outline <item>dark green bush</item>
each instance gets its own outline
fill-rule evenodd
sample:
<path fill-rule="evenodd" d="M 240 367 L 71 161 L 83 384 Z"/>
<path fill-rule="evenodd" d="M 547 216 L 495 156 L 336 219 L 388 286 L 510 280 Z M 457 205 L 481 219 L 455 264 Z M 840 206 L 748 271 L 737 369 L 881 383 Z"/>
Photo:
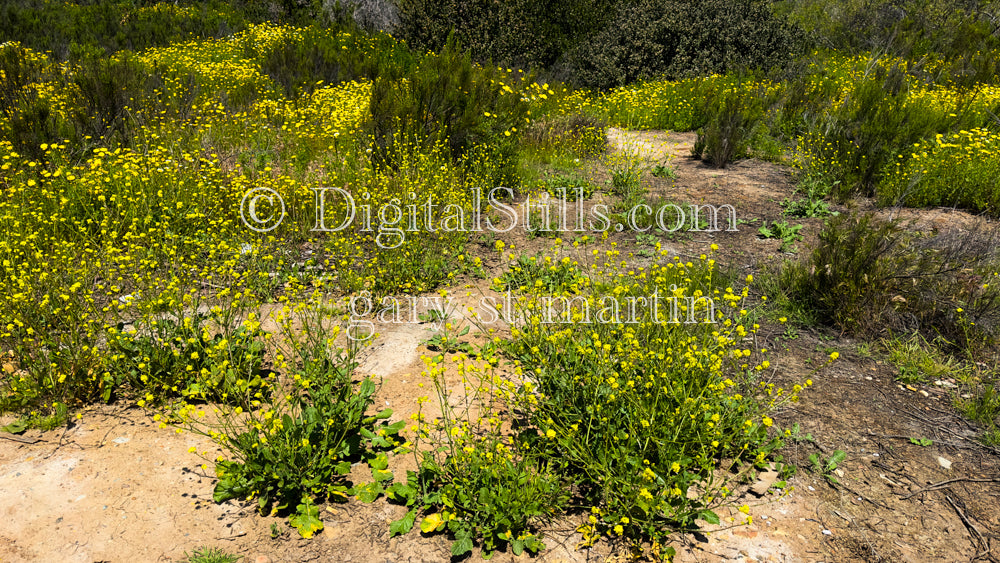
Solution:
<path fill-rule="evenodd" d="M 384 74 L 398 78 L 414 63 L 412 54 L 404 45 L 385 34 L 375 34 L 370 38 L 372 45 L 366 40 L 353 37 L 340 38 L 334 33 L 314 27 L 304 30 L 302 41 L 282 43 L 266 53 L 257 51 L 255 46 L 248 45 L 246 56 L 260 61 L 262 71 L 283 88 L 287 97 L 294 97 L 304 93 L 309 94 L 321 80 L 327 85 L 346 81 L 362 79 L 371 80 Z"/>
<path fill-rule="evenodd" d="M 69 79 L 79 93 L 78 103 L 73 106 L 70 118 L 79 136 L 88 137 L 103 144 L 119 143 L 124 146 L 131 145 L 147 110 L 156 102 L 146 84 L 157 75 L 127 56 L 111 59 L 99 58 L 82 61 L 78 70 Z"/>
<path fill-rule="evenodd" d="M 704 126 L 698 130 L 696 141 L 692 150 L 693 156 L 703 160 L 718 168 L 724 168 L 728 163 L 749 156 L 749 142 L 764 114 L 764 93 L 755 88 L 747 88 L 739 84 L 731 89 L 726 89 L 715 93 L 706 100 L 702 111 L 707 120 Z"/>
<path fill-rule="evenodd" d="M 744 68 L 767 67 L 785 63 L 797 49 L 797 34 L 795 29 L 773 15 L 769 2 L 758 0 L 711 0 L 704 2 L 689 0 L 632 0 L 619 3 L 614 18 L 605 26 L 591 35 L 567 56 L 571 75 L 579 83 L 588 87 L 605 88 L 623 85 L 639 80 L 666 76 L 672 78 L 713 73 L 722 73 Z"/>
<path fill-rule="evenodd" d="M 799 136 L 816 127 L 818 122 L 824 117 L 840 92 L 840 85 L 834 76 L 826 68 L 826 55 L 816 54 L 799 58 L 770 76 L 772 81 L 781 85 L 779 97 L 770 108 L 767 118 L 769 132 L 776 138 L 786 143 L 791 143 Z"/>
<path fill-rule="evenodd" d="M 151 116 L 165 114 L 181 115 L 190 110 L 190 102 L 198 90 L 192 79 L 186 81 L 187 88 L 179 97 L 164 97 L 159 94 L 165 89 L 163 70 L 146 68 L 125 52 L 113 58 L 86 56 L 72 66 L 69 72 L 52 76 L 39 65 L 19 60 L 23 50 L 9 47 L 0 51 L 0 69 L 4 73 L 0 81 L 0 111 L 6 122 L 3 134 L 14 146 L 15 150 L 36 158 L 45 158 L 40 145 L 67 142 L 78 151 L 95 146 L 131 146 L 142 126 Z M 57 111 L 46 96 L 40 95 L 40 89 L 53 89 L 71 98 L 65 110 Z"/>
<path fill-rule="evenodd" d="M 553 64 L 567 51 L 593 30 L 603 26 L 618 0 L 558 0 L 550 2 L 535 2 L 528 0 L 509 0 L 502 2 L 487 0 L 401 0 L 399 6 L 400 23 L 397 35 L 418 49 L 437 51 L 443 48 L 449 33 L 454 32 L 457 38 L 470 52 L 474 60 L 484 63 L 490 61 L 508 66 L 533 67 L 545 67 Z"/>
<path fill-rule="evenodd" d="M 220 37 L 245 27 L 244 18 L 227 3 L 217 1 L 201 2 L 182 1 L 179 6 L 190 10 L 177 10 L 177 2 L 153 7 L 151 2 L 114 2 L 104 1 L 50 2 L 42 0 L 10 0 L 0 5 L 0 36 L 5 40 L 19 41 L 26 46 L 39 51 L 50 51 L 56 58 L 68 58 L 72 44 L 100 47 L 106 54 L 125 49 L 136 51 L 194 37 Z"/>
<path fill-rule="evenodd" d="M 908 103 L 908 80 L 906 71 L 897 64 L 887 70 L 877 65 L 864 79 L 856 83 L 843 102 L 825 115 L 818 123 L 810 148 L 815 169 L 841 179 L 836 193 L 841 199 L 855 193 L 872 195 L 882 180 L 886 165 L 900 154 L 907 154 L 915 142 L 938 133 L 944 133 L 959 125 L 964 112 L 957 112 L 956 116 L 915 103 Z"/>
<path fill-rule="evenodd" d="M 70 133 L 67 124 L 58 118 L 47 101 L 40 97 L 37 87 L 32 84 L 42 81 L 43 75 L 42 65 L 27 58 L 23 48 L 8 47 L 0 49 L 0 114 L 6 123 L 5 136 L 13 145 L 14 150 L 35 159 L 41 159 L 44 154 L 40 144 L 58 140 Z"/>
<path fill-rule="evenodd" d="M 996 80 L 996 73 L 989 74 L 989 67 L 996 68 L 995 55 L 983 57 L 987 52 L 1000 47 L 997 24 L 1000 13 L 997 3 L 989 0 L 965 0 L 958 2 L 943 0 L 784 0 L 775 3 L 776 11 L 807 29 L 815 46 L 854 52 L 872 52 L 885 53 L 915 60 L 929 54 L 936 54 L 947 60 L 956 61 L 956 76 L 978 74 L 981 79 Z"/>
<path fill-rule="evenodd" d="M 393 166 L 395 160 L 394 149 L 402 143 L 416 143 L 428 146 L 440 142 L 445 143 L 453 159 L 480 159 L 480 163 L 489 160 L 496 168 L 495 185 L 517 186 L 516 163 L 518 128 L 524 126 L 527 108 L 519 93 L 509 86 L 510 77 L 492 67 L 483 68 L 473 64 L 468 53 L 462 54 L 453 37 L 440 54 L 429 54 L 401 81 L 382 75 L 374 82 L 370 105 L 369 131 L 375 138 L 374 158 L 378 164 Z"/>

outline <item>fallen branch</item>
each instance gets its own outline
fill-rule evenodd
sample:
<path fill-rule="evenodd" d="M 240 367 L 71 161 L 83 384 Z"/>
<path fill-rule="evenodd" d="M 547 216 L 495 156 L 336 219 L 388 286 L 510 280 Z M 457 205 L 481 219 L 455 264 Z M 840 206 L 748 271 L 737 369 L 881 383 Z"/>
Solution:
<path fill-rule="evenodd" d="M 984 553 L 989 555 L 988 545 L 982 535 L 972 522 L 950 497 L 946 495 L 945 497 L 948 502 L 956 512 L 978 545 L 976 547 L 976 555 L 974 559 L 980 558 Z"/>
<path fill-rule="evenodd" d="M 29 445 L 46 441 L 39 438 L 29 439 L 31 438 L 21 438 L 16 436 L 0 434 L 0 438 L 2 438 L 16 442 Z"/>
<path fill-rule="evenodd" d="M 911 493 L 903 497 L 902 500 L 906 500 L 918 494 L 943 488 L 950 484 L 958 482 L 972 482 L 976 483 L 989 482 L 995 482 L 1000 483 L 1000 478 L 984 478 L 980 479 L 974 478 L 956 478 L 932 484 L 923 489 Z"/>

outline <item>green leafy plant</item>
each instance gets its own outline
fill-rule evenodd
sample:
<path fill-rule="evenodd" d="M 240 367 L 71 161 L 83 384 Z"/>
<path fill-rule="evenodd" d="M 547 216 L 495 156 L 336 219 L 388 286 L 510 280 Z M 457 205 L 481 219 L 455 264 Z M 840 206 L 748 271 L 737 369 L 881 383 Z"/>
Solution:
<path fill-rule="evenodd" d="M 798 218 L 810 218 L 830 216 L 837 216 L 839 212 L 831 210 L 828 202 L 820 200 L 810 199 L 791 200 L 787 198 L 780 203 L 783 209 L 783 213 L 788 216 Z"/>
<path fill-rule="evenodd" d="M 669 164 L 658 164 L 651 170 L 651 174 L 656 177 L 677 180 L 678 176 L 674 167 Z"/>
<path fill-rule="evenodd" d="M 484 558 L 489 558 L 494 551 L 508 546 L 515 556 L 526 550 L 534 554 L 546 548 L 539 535 L 532 531 L 534 522 L 550 517 L 564 506 L 569 496 L 565 483 L 554 475 L 538 472 L 529 460 L 487 455 L 502 443 L 488 439 L 440 459 L 426 452 L 419 472 L 408 471 L 407 484 L 395 483 L 387 490 L 390 499 L 410 507 L 406 515 L 390 525 L 392 535 L 408 533 L 413 526 L 418 514 L 424 514 L 419 525 L 421 533 L 449 532 L 454 538 L 452 556 L 461 556 L 471 551 L 475 541 L 481 542 Z"/>
<path fill-rule="evenodd" d="M 781 240 L 780 252 L 796 252 L 795 242 L 803 239 L 799 233 L 803 225 L 790 225 L 784 221 L 773 221 L 769 227 L 766 222 L 758 229 L 758 233 L 764 238 L 772 238 Z"/>
<path fill-rule="evenodd" d="M 31 428 L 36 428 L 42 431 L 50 431 L 66 425 L 69 419 L 67 406 L 63 403 L 56 402 L 51 405 L 51 414 L 44 415 L 40 413 L 35 412 L 22 417 L 7 425 L 0 427 L 0 431 L 15 434 L 20 434 Z"/>
<path fill-rule="evenodd" d="M 838 464 L 842 462 L 846 457 L 846 453 L 842 450 L 837 449 L 827 459 L 815 452 L 809 456 L 809 460 L 815 472 L 820 474 L 829 481 L 835 484 L 840 483 L 832 473 L 837 469 Z"/>
<path fill-rule="evenodd" d="M 171 397 L 181 396 L 193 400 L 207 400 L 222 401 L 246 396 L 246 391 L 251 390 L 267 393 L 263 378 L 266 374 L 262 367 L 264 345 L 261 339 L 262 334 L 235 323 L 236 309 L 228 307 L 217 313 L 197 313 L 178 317 L 168 317 L 151 320 L 148 330 L 121 331 L 112 343 L 116 361 L 113 373 L 121 383 L 127 383 L 145 392 L 141 402 L 141 407 Z M 209 325 L 228 328 L 213 335 L 208 329 Z M 106 386 L 104 399 L 108 400 L 114 387 Z"/>
<path fill-rule="evenodd" d="M 798 218 L 809 218 L 840 215 L 837 211 L 832 211 L 824 198 L 840 184 L 839 180 L 831 182 L 827 181 L 821 174 L 805 174 L 792 194 L 800 194 L 805 197 L 795 200 L 786 197 L 780 204 L 785 215 Z"/>
<path fill-rule="evenodd" d="M 197 549 L 191 554 L 184 553 L 188 563 L 235 563 L 243 559 L 243 556 L 231 554 L 220 548 L 209 548 L 206 547 Z"/>
<path fill-rule="evenodd" d="M 919 438 L 911 437 L 910 442 L 915 445 L 918 445 L 922 447 L 927 447 L 933 445 L 933 441 L 929 439 L 923 437 Z"/>
<path fill-rule="evenodd" d="M 468 335 L 470 331 L 470 325 L 462 323 L 455 325 L 451 319 L 451 313 L 443 307 L 439 309 L 431 309 L 426 313 L 420 315 L 421 321 L 434 323 L 437 329 L 436 334 L 423 342 L 431 350 L 443 354 L 460 352 L 471 353 L 473 348 L 469 342 L 462 342 L 461 338 Z"/>
<path fill-rule="evenodd" d="M 320 500 L 344 501 L 353 491 L 345 480 L 353 462 L 374 460 L 379 452 L 399 446 L 403 441 L 398 435 L 405 422 L 388 423 L 391 408 L 370 416 L 365 412 L 373 404 L 377 386 L 369 377 L 357 384 L 352 381 L 359 341 L 348 338 L 348 347 L 337 344 L 343 328 L 338 324 L 330 328 L 332 318 L 342 318 L 318 298 L 310 306 L 300 308 L 294 325 L 288 308 L 281 316 L 281 330 L 288 347 L 279 354 L 275 373 L 268 377 L 266 385 L 282 389 L 264 404 L 260 395 L 250 389 L 243 392 L 248 407 L 218 408 L 218 423 L 204 422 L 202 409 L 190 403 L 171 413 L 177 424 L 210 437 L 230 456 L 216 461 L 217 482 L 213 494 L 216 503 L 235 498 L 256 498 L 260 512 L 289 513 L 289 523 L 306 539 L 323 528 L 316 502 Z M 277 372 L 286 375 L 284 382 L 277 379 Z"/>
<path fill-rule="evenodd" d="M 595 186 L 585 179 L 575 176 L 559 175 L 544 182 L 544 187 L 553 198 L 560 199 L 567 201 L 578 201 L 588 199 L 593 196 L 595 190 Z"/>
<path fill-rule="evenodd" d="M 537 530 L 539 525 L 566 508 L 570 495 L 567 481 L 551 470 L 553 464 L 534 454 L 522 438 L 502 433 L 497 416 L 524 398 L 511 395 L 512 386 L 496 377 L 495 366 L 499 363 L 494 349 L 487 348 L 479 361 L 473 361 L 462 355 L 455 358 L 461 365 L 461 385 L 472 392 L 453 398 L 444 375 L 446 367 L 441 356 L 426 359 L 428 367 L 424 375 L 432 379 L 441 417 L 427 422 L 419 411 L 417 418 L 420 423 L 414 453 L 418 466 L 418 471 L 408 471 L 406 483 L 393 483 L 384 490 L 389 500 L 407 506 L 409 512 L 390 526 L 391 535 L 408 533 L 421 515 L 419 530 L 426 534 L 446 532 L 453 537 L 452 555 L 462 556 L 480 544 L 484 558 L 489 558 L 496 550 L 509 548 L 516 556 L 525 551 L 536 553 L 545 547 Z M 419 448 L 422 441 L 432 448 Z"/>
<path fill-rule="evenodd" d="M 804 435 L 801 432 L 801 427 L 799 423 L 794 423 L 789 431 L 788 438 L 792 441 L 797 443 L 800 442 L 813 442 L 814 439 L 810 432 Z"/>

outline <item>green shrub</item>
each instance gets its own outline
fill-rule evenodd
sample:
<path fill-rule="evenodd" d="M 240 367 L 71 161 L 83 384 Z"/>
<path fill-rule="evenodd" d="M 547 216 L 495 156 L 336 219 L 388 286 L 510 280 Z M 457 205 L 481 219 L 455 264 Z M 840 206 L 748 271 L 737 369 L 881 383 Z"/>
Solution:
<path fill-rule="evenodd" d="M 222 37 L 245 27 L 245 18 L 228 3 L 216 1 L 200 2 L 162 2 L 151 5 L 129 1 L 114 1 L 54 3 L 41 0 L 11 0 L 0 7 L 0 37 L 19 42 L 35 50 L 52 53 L 56 58 L 65 59 L 82 46 L 97 48 L 103 56 L 122 50 L 137 51 L 195 37 Z"/>
<path fill-rule="evenodd" d="M 502 348 L 525 369 L 519 403 L 526 419 L 521 436 L 540 459 L 559 460 L 556 469 L 576 483 L 582 505 L 592 507 L 589 521 L 579 529 L 589 543 L 603 534 L 653 546 L 659 552 L 671 530 L 695 528 L 697 519 L 716 524 L 715 508 L 727 502 L 727 479 L 765 460 L 781 442 L 769 433 L 768 409 L 797 394 L 801 386 L 785 392 L 772 389 L 758 402 L 758 374 L 769 363 L 743 347 L 741 336 L 752 333 L 752 320 L 742 308 L 743 297 L 707 256 L 689 263 L 664 257 L 641 275 L 624 267 L 590 273 L 574 284 L 550 287 L 525 277 L 513 316 L 521 322 Z M 655 294 L 663 296 L 716 296 L 710 299 L 680 300 L 676 312 L 666 300 L 654 305 L 644 300 Z M 571 263 L 552 256 L 551 268 Z M 612 299 L 621 306 L 613 313 Z M 524 270 L 510 277 L 532 274 Z"/>
<path fill-rule="evenodd" d="M 369 417 L 366 410 L 373 404 L 377 386 L 367 376 L 356 384 L 353 379 L 359 342 L 351 339 L 343 346 L 343 327 L 337 322 L 344 314 L 318 293 L 294 309 L 286 306 L 277 317 L 284 345 L 275 355 L 274 372 L 267 380 L 268 387 L 275 390 L 273 397 L 263 396 L 253 387 L 241 390 L 235 407 L 224 405 L 216 406 L 217 419 L 211 422 L 204 418 L 204 407 L 189 403 L 169 413 L 179 426 L 210 437 L 229 455 L 229 460 L 216 459 L 217 482 L 212 496 L 215 501 L 256 498 L 260 511 L 290 514 L 289 522 L 306 539 L 323 528 L 315 502 L 326 499 L 344 501 L 351 492 L 346 478 L 353 462 L 368 461 L 381 470 L 385 469 L 385 454 L 381 452 L 403 444 L 397 433 L 405 423 L 388 424 L 385 420 L 393 413 L 389 408 Z"/>
<path fill-rule="evenodd" d="M 233 327 L 234 319 L 216 315 L 196 314 L 183 316 L 180 321 L 169 316 L 153 320 L 141 331 L 137 329 L 112 335 L 111 351 L 114 361 L 109 369 L 116 379 L 115 387 L 105 386 L 105 401 L 111 400 L 111 390 L 126 384 L 133 393 L 144 395 L 141 405 L 173 397 L 181 396 L 193 401 L 202 400 L 220 402 L 245 399 L 248 390 L 268 394 L 263 378 L 265 374 L 261 369 L 264 348 L 261 333 L 241 326 Z M 213 336 L 209 330 L 210 323 L 218 332 Z M 232 308 L 227 308 L 230 318 L 235 312 Z M 245 402 L 242 408 L 250 408 Z"/>
<path fill-rule="evenodd" d="M 946 206 L 986 212 L 994 216 L 1000 215 L 1000 152 L 1000 135 L 990 130 L 975 128 L 920 141 L 897 159 L 894 167 L 890 164 L 877 194 L 879 203 L 883 205 L 902 204 L 915 207 Z"/>
<path fill-rule="evenodd" d="M 428 54 L 403 80 L 381 75 L 373 85 L 370 106 L 369 132 L 374 138 L 373 160 L 383 165 L 395 166 L 398 156 L 393 154 L 395 147 L 402 143 L 410 143 L 428 147 L 440 142 L 446 144 L 453 160 L 492 166 L 492 186 L 517 186 L 516 159 L 519 129 L 524 127 L 527 106 L 517 91 L 512 88 L 510 77 L 492 67 L 483 68 L 474 64 L 467 52 L 463 55 L 455 40 L 451 39 L 440 54 Z"/>
<path fill-rule="evenodd" d="M 340 35 L 324 29 L 309 27 L 303 31 L 301 40 L 283 42 L 264 52 L 260 52 L 258 45 L 248 43 L 245 48 L 247 57 L 260 60 L 261 70 L 284 90 L 286 97 L 293 98 L 310 93 L 322 83 L 326 86 L 352 80 L 372 80 L 384 74 L 393 78 L 403 75 L 413 63 L 413 57 L 405 45 L 384 34 L 375 34 L 370 36 L 346 34 Z"/>
<path fill-rule="evenodd" d="M 983 54 L 1000 46 L 996 31 L 997 5 L 987 0 L 975 0 L 960 2 L 949 2 L 945 0 L 784 0 L 775 3 L 776 12 L 787 17 L 809 31 L 813 43 L 818 47 L 833 48 L 850 52 L 883 52 L 915 60 L 927 55 L 937 54 L 952 61 L 972 55 L 979 50 Z M 969 57 L 966 62 L 974 58 L 993 66 L 985 57 Z M 995 79 L 995 74 L 981 74 L 983 78 Z"/>
<path fill-rule="evenodd" d="M 89 137 L 108 146 L 130 146 L 147 113 L 155 104 L 151 88 L 146 87 L 150 82 L 151 74 L 147 68 L 127 56 L 108 59 L 97 58 L 81 61 L 79 69 L 70 79 L 79 96 L 79 103 L 69 115 L 80 137 Z"/>
<path fill-rule="evenodd" d="M 566 480 L 554 470 L 559 464 L 536 454 L 525 441 L 505 434 L 497 423 L 501 419 L 485 416 L 482 407 L 497 415 L 513 405 L 509 384 L 498 377 L 494 368 L 499 359 L 494 349 L 484 349 L 486 362 L 472 361 L 462 353 L 451 358 L 461 364 L 462 384 L 490 398 L 488 405 L 452 395 L 444 379 L 446 369 L 443 356 L 425 360 L 429 366 L 423 375 L 433 379 L 436 398 L 442 409 L 441 417 L 429 423 L 424 421 L 422 411 L 416 416 L 421 422 L 417 442 L 427 442 L 431 449 L 424 448 L 422 456 L 417 455 L 418 471 L 408 471 L 407 483 L 395 483 L 386 491 L 390 499 L 410 507 L 406 516 L 390 525 L 391 534 L 410 532 L 419 512 L 424 515 L 418 527 L 422 533 L 448 532 L 453 538 L 452 555 L 461 556 L 472 550 L 474 543 L 481 544 L 483 558 L 488 558 L 498 549 L 508 549 L 517 556 L 526 550 L 534 554 L 545 548 L 537 528 L 566 509 L 572 493 Z"/>
<path fill-rule="evenodd" d="M 779 65 L 788 60 L 796 50 L 796 31 L 774 16 L 769 2 L 756 0 L 694 2 L 690 0 L 631 0 L 617 3 L 617 9 L 609 23 L 591 35 L 567 55 L 571 75 L 576 82 L 589 87 L 607 88 L 629 84 L 638 80 L 659 78 L 665 76 L 670 78 L 728 72 L 739 69 Z"/>
<path fill-rule="evenodd" d="M 837 103 L 818 125 L 813 133 L 808 134 L 800 145 L 800 149 L 807 155 L 809 169 L 840 179 L 842 183 L 837 188 L 837 195 L 842 198 L 855 193 L 872 195 L 882 180 L 887 165 L 901 153 L 908 154 L 912 145 L 921 139 L 949 129 L 958 121 L 939 109 L 924 106 L 919 100 L 910 100 L 908 96 L 910 89 L 907 73 L 901 65 L 895 64 L 887 70 L 873 60 L 870 73 L 850 88 L 842 102 Z"/>
<path fill-rule="evenodd" d="M 709 97 L 701 111 L 707 120 L 706 124 L 699 129 L 692 153 L 695 158 L 702 159 L 718 168 L 724 168 L 728 163 L 749 156 L 749 143 L 764 114 L 764 93 L 759 87 L 755 90 L 745 87 L 741 82 L 731 89 L 725 89 Z"/>
<path fill-rule="evenodd" d="M 35 159 L 43 159 L 45 151 L 40 148 L 42 144 L 60 140 L 72 134 L 70 127 L 54 108 L 49 97 L 41 95 L 42 86 L 38 84 L 47 78 L 45 61 L 36 54 L 16 44 L 0 46 L 0 114 L 4 119 L 3 126 L 5 137 L 12 143 L 14 150 Z"/>
<path fill-rule="evenodd" d="M 814 174 L 805 174 L 799 181 L 792 195 L 799 194 L 805 197 L 795 200 L 788 198 L 779 203 L 783 209 L 783 214 L 790 217 L 801 218 L 810 218 L 840 215 L 837 211 L 832 211 L 825 199 L 838 184 L 840 180 L 832 182 L 822 176 Z"/>
<path fill-rule="evenodd" d="M 522 0 L 495 2 L 488 0 L 402 0 L 399 4 L 400 23 L 397 34 L 417 49 L 439 51 L 444 47 L 449 33 L 454 32 L 456 37 L 469 51 L 473 59 L 484 64 L 488 62 L 523 68 L 550 66 L 592 30 L 603 26 L 616 1 L 612 0 L 561 0 L 541 3 Z"/>

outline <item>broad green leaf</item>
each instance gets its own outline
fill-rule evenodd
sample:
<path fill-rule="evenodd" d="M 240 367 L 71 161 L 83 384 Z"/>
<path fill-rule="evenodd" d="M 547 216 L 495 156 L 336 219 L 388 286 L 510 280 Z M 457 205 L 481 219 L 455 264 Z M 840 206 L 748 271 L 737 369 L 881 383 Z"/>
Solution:
<path fill-rule="evenodd" d="M 713 525 L 717 525 L 721 522 L 717 514 L 710 510 L 704 510 L 699 513 L 700 518 L 706 522 Z"/>
<path fill-rule="evenodd" d="M 391 471 L 375 469 L 373 468 L 371 471 L 373 478 L 378 482 L 391 481 L 394 476 Z"/>
<path fill-rule="evenodd" d="M 220 503 L 231 499 L 245 497 L 247 492 L 246 485 L 238 475 L 227 471 L 220 479 L 216 485 L 213 492 L 213 502 Z"/>
<path fill-rule="evenodd" d="M 391 537 L 408 533 L 412 528 L 414 524 L 416 515 L 416 509 L 412 509 L 402 518 L 391 523 L 390 526 L 390 537 Z"/>
<path fill-rule="evenodd" d="M 471 538 L 466 536 L 456 540 L 452 547 L 452 555 L 457 557 L 463 555 L 472 551 L 473 547 L 473 543 Z"/>
<path fill-rule="evenodd" d="M 370 467 L 374 470 L 383 470 L 387 469 L 388 465 L 388 459 L 386 453 L 380 453 L 373 459 L 369 463 Z"/>
<path fill-rule="evenodd" d="M 0 431 L 7 432 L 13 434 L 18 434 L 22 433 L 28 429 L 29 425 L 23 418 L 12 423 L 0 428 Z"/>
<path fill-rule="evenodd" d="M 359 397 L 364 397 L 366 398 L 375 393 L 376 387 L 374 383 L 370 378 L 365 378 L 361 383 L 358 393 Z"/>
<path fill-rule="evenodd" d="M 387 496 L 390 500 L 403 501 L 409 506 L 416 500 L 416 490 L 412 485 L 401 483 L 393 483 L 386 491 Z"/>
<path fill-rule="evenodd" d="M 298 507 L 299 512 L 291 516 L 289 520 L 290 524 L 297 529 L 302 537 L 307 539 L 312 537 L 314 533 L 322 530 L 324 526 L 322 522 L 318 517 L 319 511 L 317 507 L 311 505 L 301 504 Z"/>
<path fill-rule="evenodd" d="M 362 502 L 369 503 L 373 502 L 384 490 L 381 484 L 377 482 L 372 482 L 370 483 L 366 483 L 355 487 L 355 495 L 358 500 Z"/>
<path fill-rule="evenodd" d="M 530 551 L 534 553 L 538 553 L 539 551 L 544 550 L 546 546 L 545 546 L 544 542 L 540 541 L 536 536 L 533 535 L 525 539 L 525 547 Z"/>

